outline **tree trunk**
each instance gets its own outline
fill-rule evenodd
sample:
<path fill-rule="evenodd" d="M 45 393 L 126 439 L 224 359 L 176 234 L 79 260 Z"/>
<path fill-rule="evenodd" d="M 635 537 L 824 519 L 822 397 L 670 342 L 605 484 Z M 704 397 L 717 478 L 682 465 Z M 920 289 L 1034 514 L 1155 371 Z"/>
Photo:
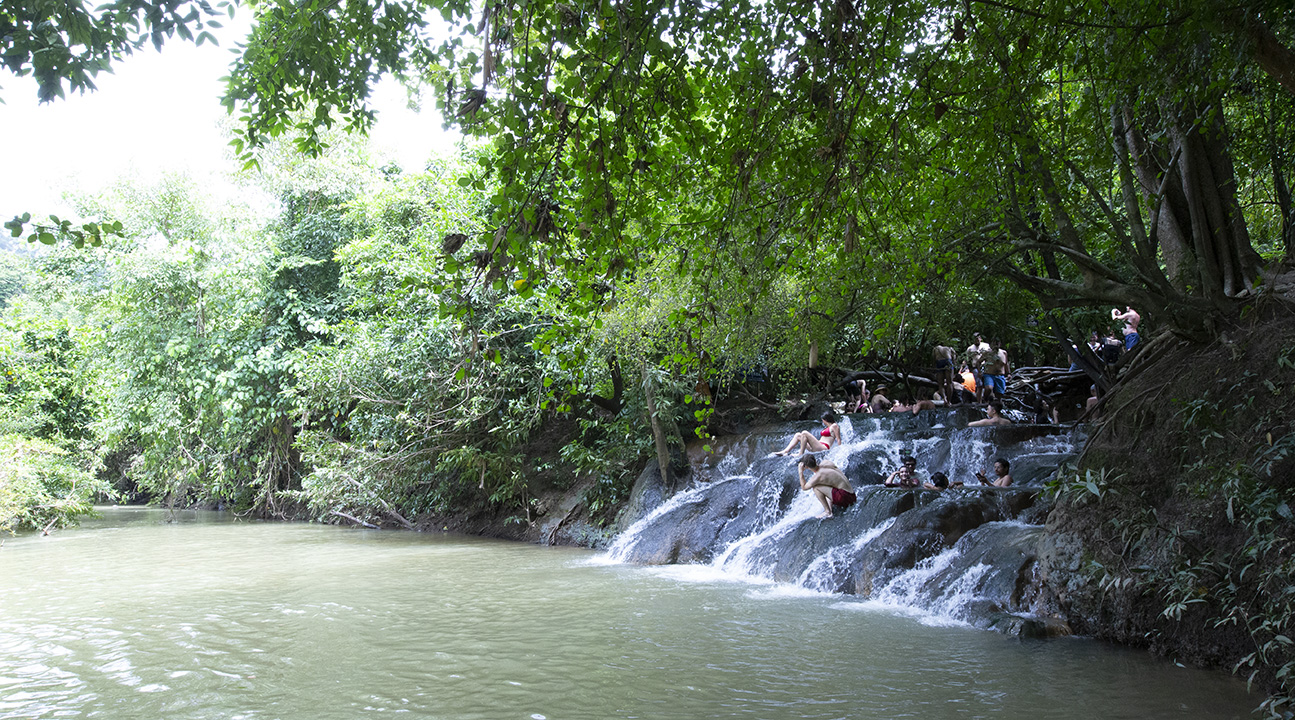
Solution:
<path fill-rule="evenodd" d="M 1292 195 L 1283 171 L 1274 158 L 1274 186 L 1282 219 L 1281 234 L 1285 258 L 1286 262 L 1295 262 L 1295 207 L 1292 203 Z"/>
<path fill-rule="evenodd" d="M 1259 259 L 1252 247 L 1235 193 L 1235 172 L 1224 145 L 1226 139 L 1221 120 L 1216 114 L 1193 107 L 1171 108 L 1168 103 L 1162 103 L 1162 110 L 1173 146 L 1179 158 L 1178 169 L 1182 178 L 1182 188 L 1187 201 L 1191 243 L 1197 267 L 1198 286 L 1207 300 L 1220 309 L 1226 309 L 1228 300 L 1251 288 L 1259 269 Z"/>
<path fill-rule="evenodd" d="M 1281 231 L 1282 245 L 1286 262 L 1295 261 L 1295 207 L 1292 203 L 1292 195 L 1286 174 L 1286 161 L 1289 151 L 1278 138 L 1277 127 L 1281 119 L 1281 114 L 1274 103 L 1270 105 L 1268 123 L 1268 154 L 1273 177 L 1274 192 L 1281 217 Z"/>
<path fill-rule="evenodd" d="M 642 365 L 642 385 L 650 424 L 652 431 L 661 480 L 664 487 L 670 487 L 670 456 L 666 434 L 660 421 L 655 396 L 656 389 L 649 372 L 646 359 Z"/>
<path fill-rule="evenodd" d="M 1188 233 L 1187 206 L 1176 164 L 1171 165 L 1169 152 L 1164 148 L 1158 148 L 1149 143 L 1139 130 L 1131 110 L 1126 108 L 1124 112 L 1124 124 L 1126 139 L 1132 158 L 1132 162 L 1151 221 L 1147 232 L 1151 242 L 1157 244 L 1170 284 L 1180 292 L 1185 292 L 1196 276 L 1196 269 Z"/>

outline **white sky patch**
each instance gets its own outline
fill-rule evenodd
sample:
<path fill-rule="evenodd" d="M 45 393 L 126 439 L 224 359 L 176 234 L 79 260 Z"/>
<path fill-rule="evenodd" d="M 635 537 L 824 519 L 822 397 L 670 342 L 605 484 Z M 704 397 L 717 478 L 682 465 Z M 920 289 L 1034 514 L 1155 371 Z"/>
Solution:
<path fill-rule="evenodd" d="M 27 211 L 40 218 L 52 213 L 68 218 L 73 210 L 61 197 L 66 191 L 94 193 L 113 183 L 117 178 L 132 175 L 148 182 L 168 172 L 185 172 L 217 196 L 231 197 L 239 191 L 225 176 L 238 168 L 221 125 L 233 122 L 219 102 L 224 88 L 219 78 L 226 76 L 235 57 L 231 50 L 248 31 L 251 13 L 244 12 L 215 32 L 222 45 L 198 46 L 174 38 L 158 52 L 150 46 L 115 64 L 113 73 L 102 73 L 94 79 L 98 91 L 74 95 L 42 105 L 37 102 L 35 80 L 0 71 L 0 133 L 7 147 L 0 168 L 0 221 Z M 379 115 L 371 136 L 378 155 L 398 163 L 406 172 L 421 170 L 430 156 L 452 152 L 459 134 L 443 131 L 440 113 L 430 108 L 419 112 L 409 109 L 406 91 L 396 81 L 384 80 L 374 92 L 373 103 Z"/>

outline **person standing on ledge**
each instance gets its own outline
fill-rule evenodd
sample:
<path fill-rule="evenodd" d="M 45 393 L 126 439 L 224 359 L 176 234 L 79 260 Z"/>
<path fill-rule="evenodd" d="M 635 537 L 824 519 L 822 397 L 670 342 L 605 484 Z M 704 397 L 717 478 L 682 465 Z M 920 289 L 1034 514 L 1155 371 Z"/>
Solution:
<path fill-rule="evenodd" d="M 857 497 L 849 481 L 834 464 L 826 463 L 820 467 L 815 455 L 806 454 L 798 462 L 798 473 L 801 490 L 813 493 L 816 498 L 825 508 L 825 513 L 817 517 L 823 519 L 832 518 L 834 506 L 844 509 L 855 503 Z M 807 468 L 812 471 L 811 478 L 806 479 L 804 473 Z"/>
<path fill-rule="evenodd" d="M 994 339 L 991 344 L 989 352 L 982 355 L 984 361 L 982 375 L 982 381 L 984 385 L 983 396 L 990 401 L 1003 398 L 1006 393 L 1006 378 L 1010 373 L 1010 365 L 1006 351 L 1002 348 L 999 340 Z"/>
<path fill-rule="evenodd" d="M 1123 345 L 1126 352 L 1131 350 L 1140 342 L 1140 336 L 1138 330 L 1141 318 L 1140 315 L 1129 306 L 1126 306 L 1125 312 L 1120 313 L 1117 307 L 1111 310 L 1112 319 L 1125 322 L 1125 327 L 1123 328 L 1124 340 Z"/>
<path fill-rule="evenodd" d="M 936 345 L 933 349 L 933 358 L 937 383 L 939 383 L 949 404 L 954 404 L 958 398 L 954 393 L 954 376 L 957 369 L 955 365 L 956 357 L 956 352 L 954 348 L 949 346 Z"/>

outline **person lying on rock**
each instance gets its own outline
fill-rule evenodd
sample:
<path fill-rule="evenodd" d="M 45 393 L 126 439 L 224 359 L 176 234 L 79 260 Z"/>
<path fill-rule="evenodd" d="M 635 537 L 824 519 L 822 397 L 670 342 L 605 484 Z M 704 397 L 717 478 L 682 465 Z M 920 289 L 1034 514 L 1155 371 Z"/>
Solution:
<path fill-rule="evenodd" d="M 890 408 L 890 412 L 894 413 L 899 412 L 909 412 L 915 416 L 921 410 L 929 409 L 933 410 L 937 407 L 933 401 L 924 399 L 922 400 L 917 400 L 907 404 L 902 401 L 896 401 Z"/>
<path fill-rule="evenodd" d="M 1013 480 L 1010 474 L 1010 462 L 1004 458 L 999 458 L 994 461 L 993 468 L 996 478 L 992 481 L 987 478 L 985 474 L 977 471 L 976 476 L 982 484 L 1000 487 L 1007 487 L 1013 484 Z"/>
<path fill-rule="evenodd" d="M 785 456 L 795 447 L 802 453 L 823 451 L 841 443 L 841 431 L 835 414 L 829 410 L 822 414 L 821 421 L 825 428 L 816 435 L 809 431 L 801 431 L 796 433 L 786 447 L 782 450 L 773 454 L 777 456 Z"/>
<path fill-rule="evenodd" d="M 906 456 L 901 458 L 901 468 L 893 472 L 884 480 L 883 485 L 887 487 L 916 488 L 920 484 L 916 472 L 916 459 L 911 456 Z"/>
<path fill-rule="evenodd" d="M 855 504 L 856 496 L 849 481 L 837 467 L 829 462 L 824 462 L 821 466 L 813 454 L 805 454 L 798 463 L 798 473 L 801 490 L 811 492 L 825 508 L 825 513 L 817 517 L 824 519 L 833 517 L 833 506 L 843 509 Z M 804 473 L 807 468 L 812 471 L 811 477 L 807 480 Z"/>
<path fill-rule="evenodd" d="M 984 419 L 968 422 L 967 427 L 978 427 L 1004 425 L 1011 425 L 1012 422 L 1001 414 L 1002 408 L 1002 403 L 996 400 L 988 404 L 986 409 L 987 417 Z"/>

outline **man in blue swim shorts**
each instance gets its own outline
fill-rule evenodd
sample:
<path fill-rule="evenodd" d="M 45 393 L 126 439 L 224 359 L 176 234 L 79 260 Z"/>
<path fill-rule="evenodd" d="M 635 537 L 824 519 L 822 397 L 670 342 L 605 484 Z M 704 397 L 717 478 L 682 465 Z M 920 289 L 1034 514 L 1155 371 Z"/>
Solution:
<path fill-rule="evenodd" d="M 1117 308 L 1112 309 L 1112 319 L 1124 321 L 1125 325 L 1123 331 L 1124 339 L 1123 343 L 1125 352 L 1133 349 L 1140 341 L 1140 336 L 1138 330 L 1141 318 L 1139 314 L 1130 307 L 1126 305 L 1125 312 L 1121 313 Z"/>
<path fill-rule="evenodd" d="M 1006 390 L 1006 376 L 1011 372 L 1006 351 L 1001 348 L 1000 340 L 994 339 L 991 343 L 990 352 L 984 355 L 983 378 L 985 389 L 984 397 L 990 400 L 1004 397 Z"/>

